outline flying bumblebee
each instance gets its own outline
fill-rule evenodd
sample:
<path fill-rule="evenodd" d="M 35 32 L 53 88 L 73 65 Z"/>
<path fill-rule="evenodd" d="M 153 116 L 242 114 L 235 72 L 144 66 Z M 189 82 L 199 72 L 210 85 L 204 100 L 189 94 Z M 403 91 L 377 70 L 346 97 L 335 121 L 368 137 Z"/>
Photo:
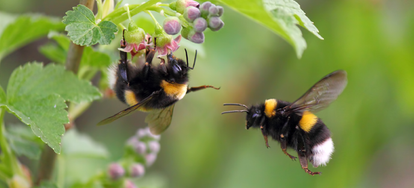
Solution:
<path fill-rule="evenodd" d="M 293 160 L 297 158 L 287 153 L 287 147 L 294 149 L 298 154 L 299 160 L 302 167 L 307 173 L 311 175 L 320 174 L 320 172 L 313 172 L 308 169 L 308 159 L 315 168 L 321 165 L 326 165 L 331 158 L 334 148 L 333 142 L 331 138 L 329 129 L 326 126 L 314 113 L 325 108 L 339 96 L 347 85 L 347 74 L 344 70 L 339 70 L 327 75 L 314 85 L 302 96 L 293 103 L 275 99 L 268 99 L 262 104 L 250 106 L 250 108 L 243 104 L 233 103 L 227 103 L 223 106 L 240 106 L 246 109 L 221 112 L 222 114 L 231 113 L 247 112 L 246 119 L 246 129 L 252 128 L 260 128 L 265 141 L 266 146 L 269 147 L 268 142 L 268 136 L 272 137 L 276 141 L 280 142 L 282 151 Z"/>
<path fill-rule="evenodd" d="M 193 67 L 189 67 L 187 51 L 185 49 L 186 55 L 186 63 L 181 59 L 177 58 L 170 53 L 167 54 L 167 64 L 164 59 L 160 58 L 160 63 L 156 68 L 151 64 L 155 54 L 155 47 L 147 47 L 144 66 L 138 67 L 132 64 L 128 61 L 126 52 L 120 51 L 120 60 L 117 66 L 109 69 L 113 76 L 111 86 L 119 100 L 131 106 L 123 110 L 118 113 L 99 122 L 98 125 L 102 125 L 110 123 L 117 119 L 122 117 L 136 110 L 149 112 L 145 120 L 149 127 L 151 132 L 156 135 L 161 134 L 170 125 L 172 118 L 173 110 L 175 103 L 183 98 L 187 93 L 196 91 L 207 88 L 220 89 L 209 85 L 205 85 L 197 87 L 188 87 L 188 79 L 189 81 L 188 71 L 194 69 L 197 53 L 195 55 Z M 121 42 L 121 48 L 126 48 L 125 37 Z"/>

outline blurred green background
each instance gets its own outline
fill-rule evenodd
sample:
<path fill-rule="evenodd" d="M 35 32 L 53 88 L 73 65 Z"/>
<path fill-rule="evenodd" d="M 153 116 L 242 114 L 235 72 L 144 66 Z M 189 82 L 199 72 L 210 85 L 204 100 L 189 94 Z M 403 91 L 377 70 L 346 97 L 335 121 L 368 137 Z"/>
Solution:
<path fill-rule="evenodd" d="M 325 40 L 320 40 L 302 28 L 308 47 L 301 59 L 297 59 L 294 50 L 282 39 L 262 26 L 226 7 L 224 17 L 225 27 L 217 33 L 206 32 L 206 41 L 203 45 L 205 54 L 198 57 L 195 70 L 191 72 L 190 86 L 207 85 L 221 86 L 220 91 L 208 90 L 190 94 L 176 105 L 172 125 L 161 137 L 161 151 L 155 164 L 141 181 L 153 181 L 155 187 L 221 187 L 225 188 L 280 187 L 414 187 L 414 125 L 414 1 L 402 0 L 316 0 L 312 1 L 298 0 L 299 4 L 320 31 Z M 259 130 L 244 130 L 244 114 L 220 115 L 222 111 L 231 109 L 222 106 L 223 103 L 235 102 L 249 105 L 264 102 L 268 97 L 291 101 L 299 97 L 323 76 L 337 69 L 345 69 L 348 73 L 348 85 L 340 97 L 328 108 L 317 114 L 331 130 L 335 148 L 332 159 L 326 167 L 310 168 L 314 171 L 321 171 L 323 175 L 311 177 L 302 170 L 298 161 L 293 162 L 283 154 L 277 142 L 270 141 L 271 148 L 267 149 Z M 111 152 L 111 159 L 100 163 L 117 160 L 122 154 L 125 141 L 134 134 L 137 127 L 144 127 L 144 113 L 136 113 L 109 125 L 100 127 L 94 126 L 98 121 L 123 109 L 125 105 L 114 99 L 95 102 L 76 122 L 78 129 L 106 146 Z M 75 0 L 68 1 L 46 0 L 14 0 L 1 2 L 0 10 L 12 13 L 36 12 L 60 17 L 79 2 Z M 12 70 L 20 65 L 33 60 L 50 62 L 36 50 L 40 45 L 46 43 L 48 39 L 41 39 L 4 58 L 1 65 L 0 84 L 5 87 Z M 83 177 L 107 166 L 102 165 L 85 172 L 81 167 L 92 165 L 91 161 L 78 161 L 76 167 L 66 169 Z M 175 55 L 185 57 L 181 48 Z M 6 122 L 18 121 L 8 115 Z"/>

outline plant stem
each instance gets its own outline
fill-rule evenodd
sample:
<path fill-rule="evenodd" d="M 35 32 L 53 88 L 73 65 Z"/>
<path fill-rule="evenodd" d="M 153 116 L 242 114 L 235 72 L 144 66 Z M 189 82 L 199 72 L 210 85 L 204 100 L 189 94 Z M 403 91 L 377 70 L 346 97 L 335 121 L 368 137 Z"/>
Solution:
<path fill-rule="evenodd" d="M 0 147 L 2 151 L 3 159 L 2 157 L 3 160 L 1 161 L 9 171 L 8 172 L 2 172 L 2 173 L 10 175 L 9 179 L 10 178 L 15 174 L 23 175 L 23 173 L 20 168 L 20 166 L 16 158 L 8 144 L 5 136 L 5 127 L 3 121 L 3 120 L 5 113 L 5 109 L 4 109 L 0 107 Z"/>
<path fill-rule="evenodd" d="M 111 21 L 116 24 L 118 24 L 128 19 L 128 15 L 126 10 L 122 7 L 119 7 L 102 19 L 104 20 Z M 149 7 L 157 3 L 158 2 L 163 1 L 165 0 L 150 0 L 140 5 L 131 5 L 129 6 L 130 10 L 130 15 L 133 16 L 145 10 Z"/>
<path fill-rule="evenodd" d="M 38 176 L 35 185 L 40 185 L 41 181 L 45 180 L 49 180 L 51 179 L 56 159 L 57 154 L 50 147 L 46 145 L 42 153 L 42 155 L 39 163 L 38 172 Z M 72 71 L 73 73 L 77 74 L 82 56 L 84 48 L 83 46 L 76 45 L 72 41 L 69 47 L 68 53 L 66 61 L 66 68 L 68 71 Z M 93 8 L 95 0 L 80 0 L 80 4 L 84 5 L 93 11 Z"/>
<path fill-rule="evenodd" d="M 41 181 L 45 180 L 49 180 L 51 179 L 53 170 L 57 155 L 54 151 L 55 150 L 51 149 L 48 145 L 45 145 L 45 147 L 42 153 L 41 157 L 38 171 L 38 175 L 35 185 L 40 185 Z"/>

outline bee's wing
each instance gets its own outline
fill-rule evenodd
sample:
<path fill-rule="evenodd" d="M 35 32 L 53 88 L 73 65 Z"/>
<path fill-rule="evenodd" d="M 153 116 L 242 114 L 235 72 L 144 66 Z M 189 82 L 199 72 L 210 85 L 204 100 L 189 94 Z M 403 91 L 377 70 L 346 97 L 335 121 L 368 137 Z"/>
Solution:
<path fill-rule="evenodd" d="M 165 108 L 159 109 L 155 109 L 150 112 L 147 116 L 145 120 L 146 123 L 148 123 L 149 128 L 152 134 L 157 135 L 158 135 L 165 131 L 169 126 L 171 122 L 173 113 L 174 106 L 175 104 L 172 105 Z"/>
<path fill-rule="evenodd" d="M 323 78 L 309 89 L 306 93 L 294 102 L 285 108 L 287 111 L 300 113 L 306 110 L 312 112 L 316 112 L 325 108 L 339 96 L 347 85 L 347 75 L 346 71 L 342 70 L 338 70 L 329 74 Z"/>
<path fill-rule="evenodd" d="M 161 91 L 156 91 L 154 92 L 144 99 L 140 101 L 140 102 L 121 111 L 116 114 L 105 119 L 101 121 L 97 124 L 98 126 L 107 124 L 112 122 L 118 119 L 127 115 L 143 106 L 149 102 L 153 97 L 155 95 Z"/>

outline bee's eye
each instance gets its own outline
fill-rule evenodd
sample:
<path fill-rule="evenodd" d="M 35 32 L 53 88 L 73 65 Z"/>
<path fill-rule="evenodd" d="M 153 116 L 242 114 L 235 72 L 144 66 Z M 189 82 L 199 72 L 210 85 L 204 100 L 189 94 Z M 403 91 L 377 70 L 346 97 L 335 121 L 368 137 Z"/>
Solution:
<path fill-rule="evenodd" d="M 252 116 L 254 118 L 262 116 L 258 113 L 254 113 Z"/>
<path fill-rule="evenodd" d="M 181 67 L 177 64 L 174 64 L 172 67 L 175 74 L 177 74 L 182 71 Z"/>

